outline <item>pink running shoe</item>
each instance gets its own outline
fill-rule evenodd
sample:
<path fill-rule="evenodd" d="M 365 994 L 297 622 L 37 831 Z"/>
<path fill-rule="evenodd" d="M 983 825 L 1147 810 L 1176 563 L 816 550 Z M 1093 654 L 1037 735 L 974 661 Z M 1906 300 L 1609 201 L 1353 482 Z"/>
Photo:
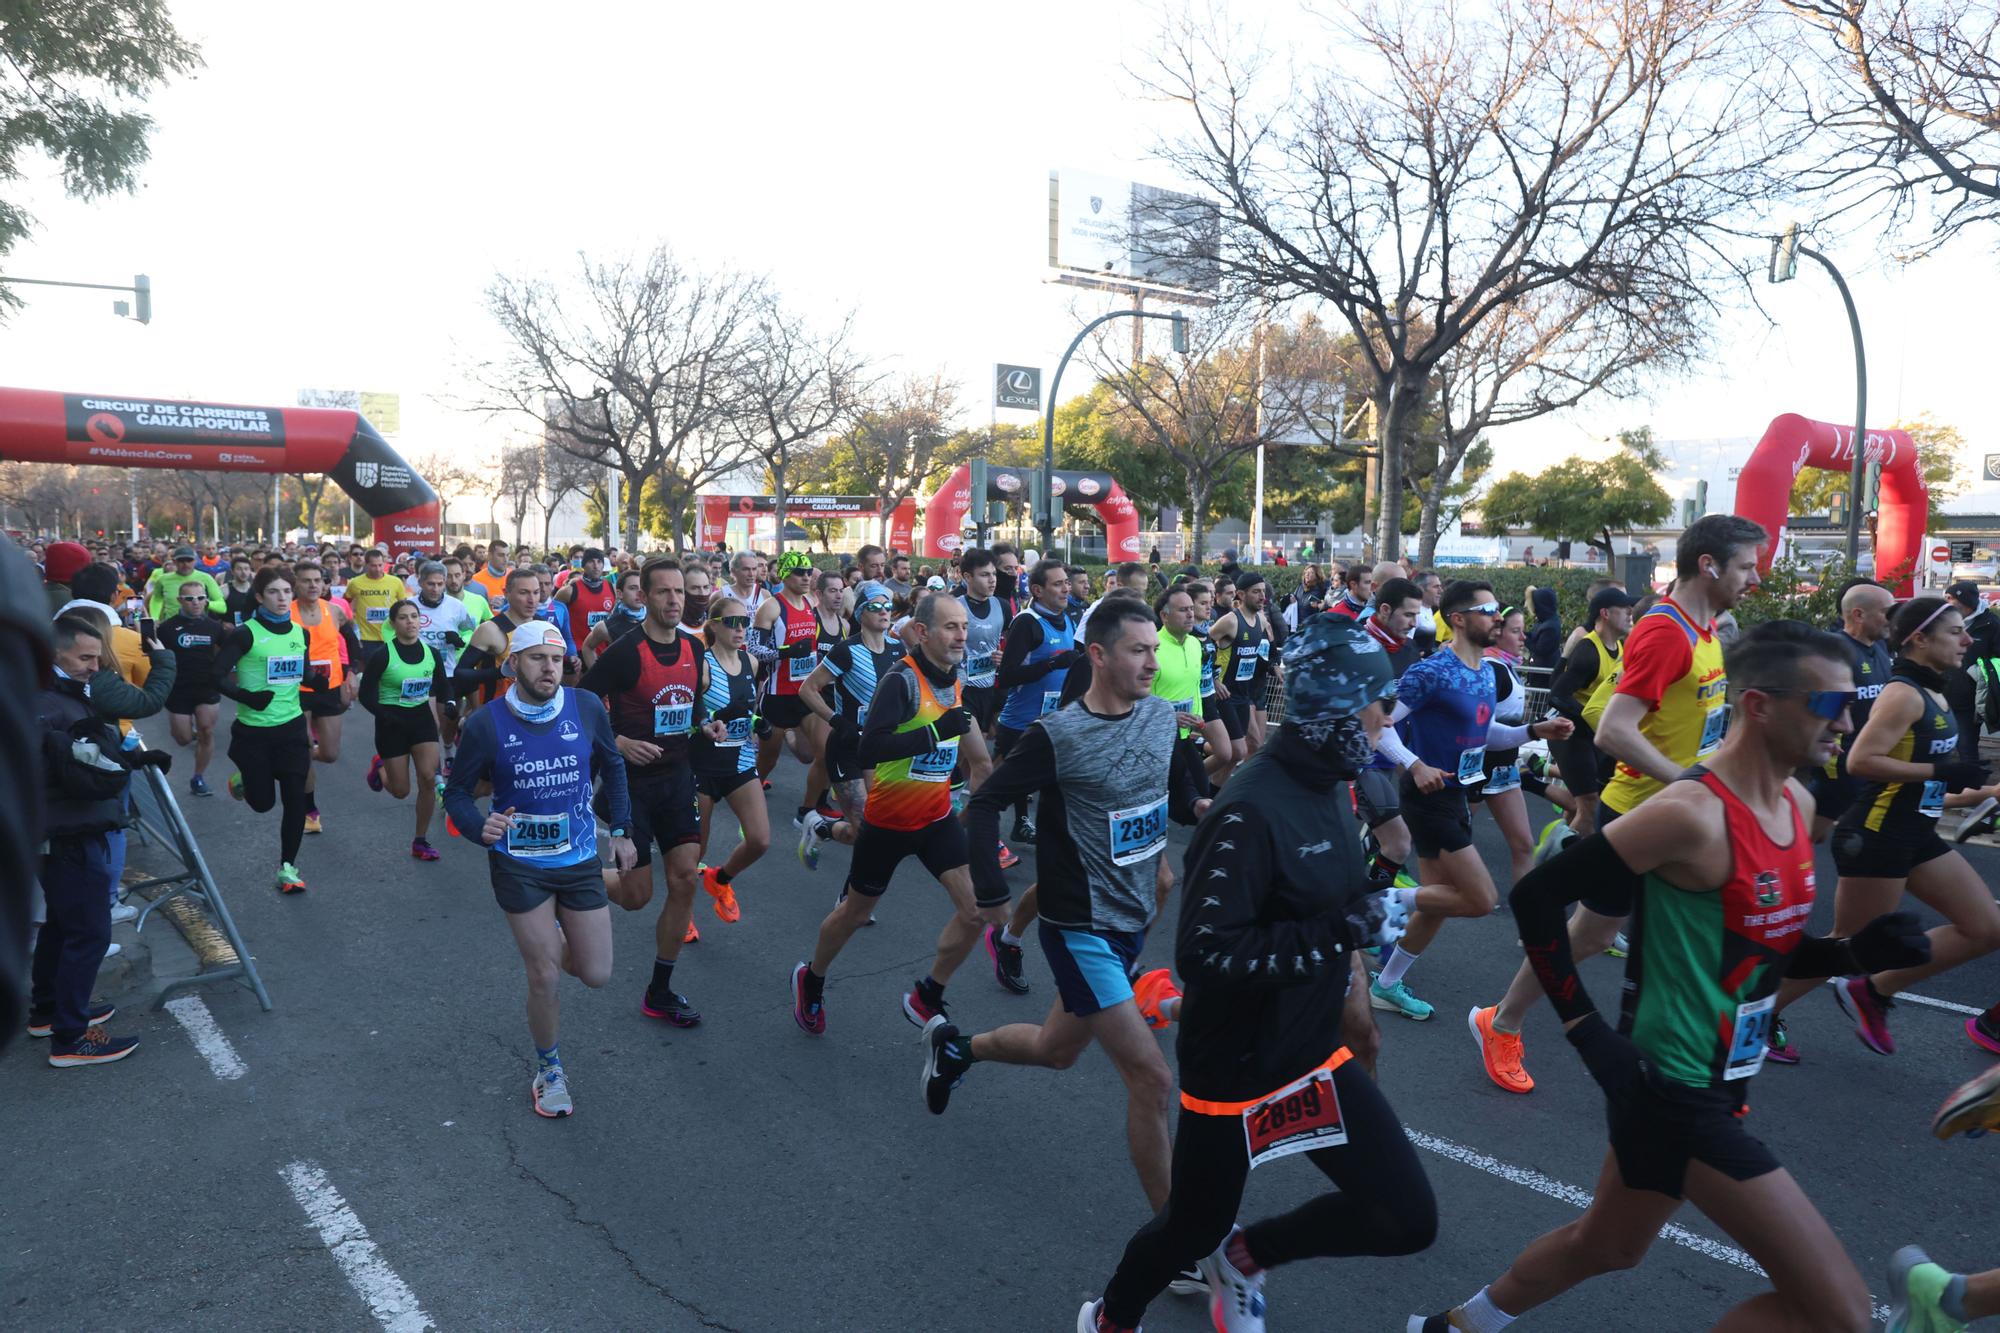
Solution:
<path fill-rule="evenodd" d="M 411 856 L 419 861 L 432 862 L 439 860 L 441 856 L 437 851 L 426 839 L 418 838 L 413 840 L 411 847 Z"/>
<path fill-rule="evenodd" d="M 1887 1015 L 1894 1002 L 1877 996 L 1869 985 L 1866 977 L 1851 977 L 1841 980 L 1836 987 L 1836 998 L 1842 1009 L 1853 1022 L 1857 1036 L 1870 1050 L 1882 1055 L 1893 1055 L 1896 1049 L 1894 1040 L 1888 1028 Z"/>
<path fill-rule="evenodd" d="M 371 791 L 379 793 L 385 789 L 381 776 L 381 771 L 384 761 L 380 755 L 374 755 L 365 778 L 366 784 Z"/>
<path fill-rule="evenodd" d="M 1973 1042 L 1989 1052 L 2000 1055 L 2000 1028 L 1988 1025 L 1986 1014 L 1966 1019 L 1965 1028 L 1966 1034 Z"/>

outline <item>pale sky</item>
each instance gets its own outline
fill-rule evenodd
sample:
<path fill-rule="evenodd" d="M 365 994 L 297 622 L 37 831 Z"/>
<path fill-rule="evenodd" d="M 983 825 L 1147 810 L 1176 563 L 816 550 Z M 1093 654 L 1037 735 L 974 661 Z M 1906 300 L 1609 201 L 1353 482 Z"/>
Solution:
<path fill-rule="evenodd" d="M 641 253 L 664 239 L 690 261 L 760 269 L 810 312 L 858 311 L 861 346 L 890 369 L 944 369 L 966 385 L 967 423 L 985 420 L 993 361 L 1053 365 L 1094 296 L 1045 283 L 1047 172 L 1061 166 L 1175 185 L 1148 154 L 1172 109 L 1138 99 L 1126 66 L 1140 62 L 1154 24 L 1142 3 L 1019 0 L 1000 9 L 905 3 L 715 7 L 652 4 L 295 6 L 180 0 L 173 12 L 208 64 L 152 101 L 158 125 L 140 193 L 87 205 L 64 200 L 46 177 L 26 197 L 42 226 L 8 261 L 12 275 L 96 281 L 151 275 L 157 315 L 149 328 L 111 316 L 108 293 L 25 289 L 30 305 L 0 329 L 0 385 L 285 405 L 305 386 L 400 392 L 406 454 L 444 447 L 488 457 L 513 428 L 449 409 L 457 364 L 492 337 L 480 294 L 494 271 L 564 270 L 578 251 Z M 1783 410 L 1844 422 L 1853 412 L 1852 356 L 1838 297 L 1818 268 L 1802 261 L 1797 282 L 1764 292 L 1775 326 L 1748 314 L 1721 331 L 1713 364 L 1636 402 L 1609 401 L 1498 434 L 1499 470 L 1536 469 L 1570 452 L 1597 452 L 1613 430 L 1650 421 L 1661 438 L 1754 437 Z M 1865 250 L 1835 254 L 1852 281 L 1869 341 L 1872 425 L 1926 410 L 1966 431 L 1972 468 L 2000 445 L 1989 315 L 2000 296 L 2000 250 L 1964 242 L 1907 270 Z M 1063 396 L 1087 386 L 1074 363 Z"/>

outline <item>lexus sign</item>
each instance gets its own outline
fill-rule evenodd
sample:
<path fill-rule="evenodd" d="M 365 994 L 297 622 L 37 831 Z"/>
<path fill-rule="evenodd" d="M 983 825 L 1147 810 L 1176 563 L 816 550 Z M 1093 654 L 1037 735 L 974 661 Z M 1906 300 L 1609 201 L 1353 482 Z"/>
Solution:
<path fill-rule="evenodd" d="M 993 407 L 1040 412 L 1042 408 L 1040 383 L 1041 373 L 1040 368 L 1002 364 L 997 364 L 995 370 Z"/>

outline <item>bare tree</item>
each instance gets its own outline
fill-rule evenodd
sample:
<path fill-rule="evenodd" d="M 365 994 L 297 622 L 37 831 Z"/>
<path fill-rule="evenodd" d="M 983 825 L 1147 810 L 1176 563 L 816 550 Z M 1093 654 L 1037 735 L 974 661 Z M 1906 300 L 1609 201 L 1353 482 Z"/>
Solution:
<path fill-rule="evenodd" d="M 729 270 L 702 271 L 687 267 L 662 245 L 643 261 L 593 262 L 581 255 L 578 280 L 565 290 L 546 279 L 497 276 L 486 292 L 488 308 L 506 338 L 506 351 L 471 370 L 482 394 L 470 408 L 488 414 L 525 415 L 540 424 L 554 443 L 580 458 L 618 471 L 624 478 L 625 531 L 637 533 L 648 479 L 671 522 L 677 549 L 695 495 L 741 464 L 746 454 L 740 437 L 730 428 L 731 392 L 763 288 L 762 279 Z"/>
<path fill-rule="evenodd" d="M 747 451 L 763 462 L 773 482 L 777 551 L 784 551 L 790 475 L 796 451 L 829 433 L 858 414 L 863 396 L 869 389 L 863 360 L 851 347 L 853 317 L 851 313 L 830 329 L 815 330 L 771 293 L 765 292 L 754 315 L 755 335 L 740 363 L 735 389 L 736 407 L 729 419 Z"/>
<path fill-rule="evenodd" d="M 1884 216 L 1892 225 L 1915 221 L 1930 232 L 1924 248 L 1933 248 L 1969 226 L 2000 222 L 2000 40 L 2000 11 L 1985 0 L 1786 0 L 1789 9 L 1818 31 L 1816 85 L 1796 102 L 1815 135 L 1810 146 L 1818 154 L 1801 174 L 1802 184 L 1831 196 L 1831 215 Z"/>
<path fill-rule="evenodd" d="M 1540 293 L 1567 287 L 1597 295 L 1605 318 L 1646 319 L 1677 310 L 1676 322 L 1694 328 L 1748 270 L 1729 226 L 1750 206 L 1780 190 L 1773 164 L 1785 147 L 1767 119 L 1766 74 L 1747 32 L 1758 22 L 1756 0 L 1667 0 L 1582 9 L 1532 0 L 1380 6 L 1357 0 L 1328 17 L 1339 54 L 1287 80 L 1220 22 L 1189 15 L 1171 21 L 1145 85 L 1182 109 L 1190 128 L 1159 150 L 1169 163 L 1224 201 L 1223 272 L 1274 297 L 1320 299 L 1351 329 L 1364 353 L 1381 460 L 1379 555 L 1398 552 L 1403 486 L 1402 448 L 1433 371 L 1487 319 Z M 1190 260 L 1212 241 L 1211 222 L 1190 220 L 1181 230 Z"/>
<path fill-rule="evenodd" d="M 541 447 L 541 467 L 544 492 L 543 525 L 543 548 L 549 547 L 554 513 L 568 497 L 585 495 L 605 482 L 603 468 L 546 441 Z"/>
<path fill-rule="evenodd" d="M 513 526 L 513 545 L 519 547 L 528 512 L 542 501 L 545 482 L 544 470 L 549 450 L 543 443 L 513 443 L 503 449 L 498 476 L 498 496 L 506 501 Z M 547 546 L 547 526 L 545 522 L 544 550 Z"/>
<path fill-rule="evenodd" d="M 492 498 L 498 494 L 495 470 L 469 467 L 458 455 L 439 449 L 413 461 L 414 470 L 431 484 L 439 498 L 439 538 L 441 545 L 445 540 L 445 526 L 455 499 L 487 499 L 489 503 L 489 520 L 492 520 Z"/>
<path fill-rule="evenodd" d="M 960 386 L 939 372 L 912 376 L 877 392 L 852 426 L 835 439 L 828 449 L 812 452 L 809 467 L 797 459 L 802 480 L 833 486 L 835 493 L 877 495 L 882 505 L 878 539 L 886 544 L 891 516 L 896 508 L 936 476 L 969 459 L 978 438 L 969 433 L 955 434 L 951 423 L 958 413 Z"/>

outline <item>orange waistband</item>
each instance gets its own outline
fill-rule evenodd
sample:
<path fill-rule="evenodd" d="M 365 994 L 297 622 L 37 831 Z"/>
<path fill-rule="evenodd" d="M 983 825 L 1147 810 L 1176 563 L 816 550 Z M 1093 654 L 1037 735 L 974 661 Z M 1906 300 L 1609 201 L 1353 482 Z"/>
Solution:
<path fill-rule="evenodd" d="M 1202 1114 L 1226 1117 L 1237 1117 L 1270 1098 L 1275 1093 L 1268 1093 L 1248 1100 L 1232 1102 L 1211 1101 L 1193 1097 L 1183 1090 L 1179 1099 L 1184 1109 Z M 1351 1050 L 1343 1046 L 1338 1048 L 1321 1064 L 1300 1077 L 1308 1077 L 1323 1071 L 1330 1072 L 1338 1069 L 1352 1058 Z"/>

